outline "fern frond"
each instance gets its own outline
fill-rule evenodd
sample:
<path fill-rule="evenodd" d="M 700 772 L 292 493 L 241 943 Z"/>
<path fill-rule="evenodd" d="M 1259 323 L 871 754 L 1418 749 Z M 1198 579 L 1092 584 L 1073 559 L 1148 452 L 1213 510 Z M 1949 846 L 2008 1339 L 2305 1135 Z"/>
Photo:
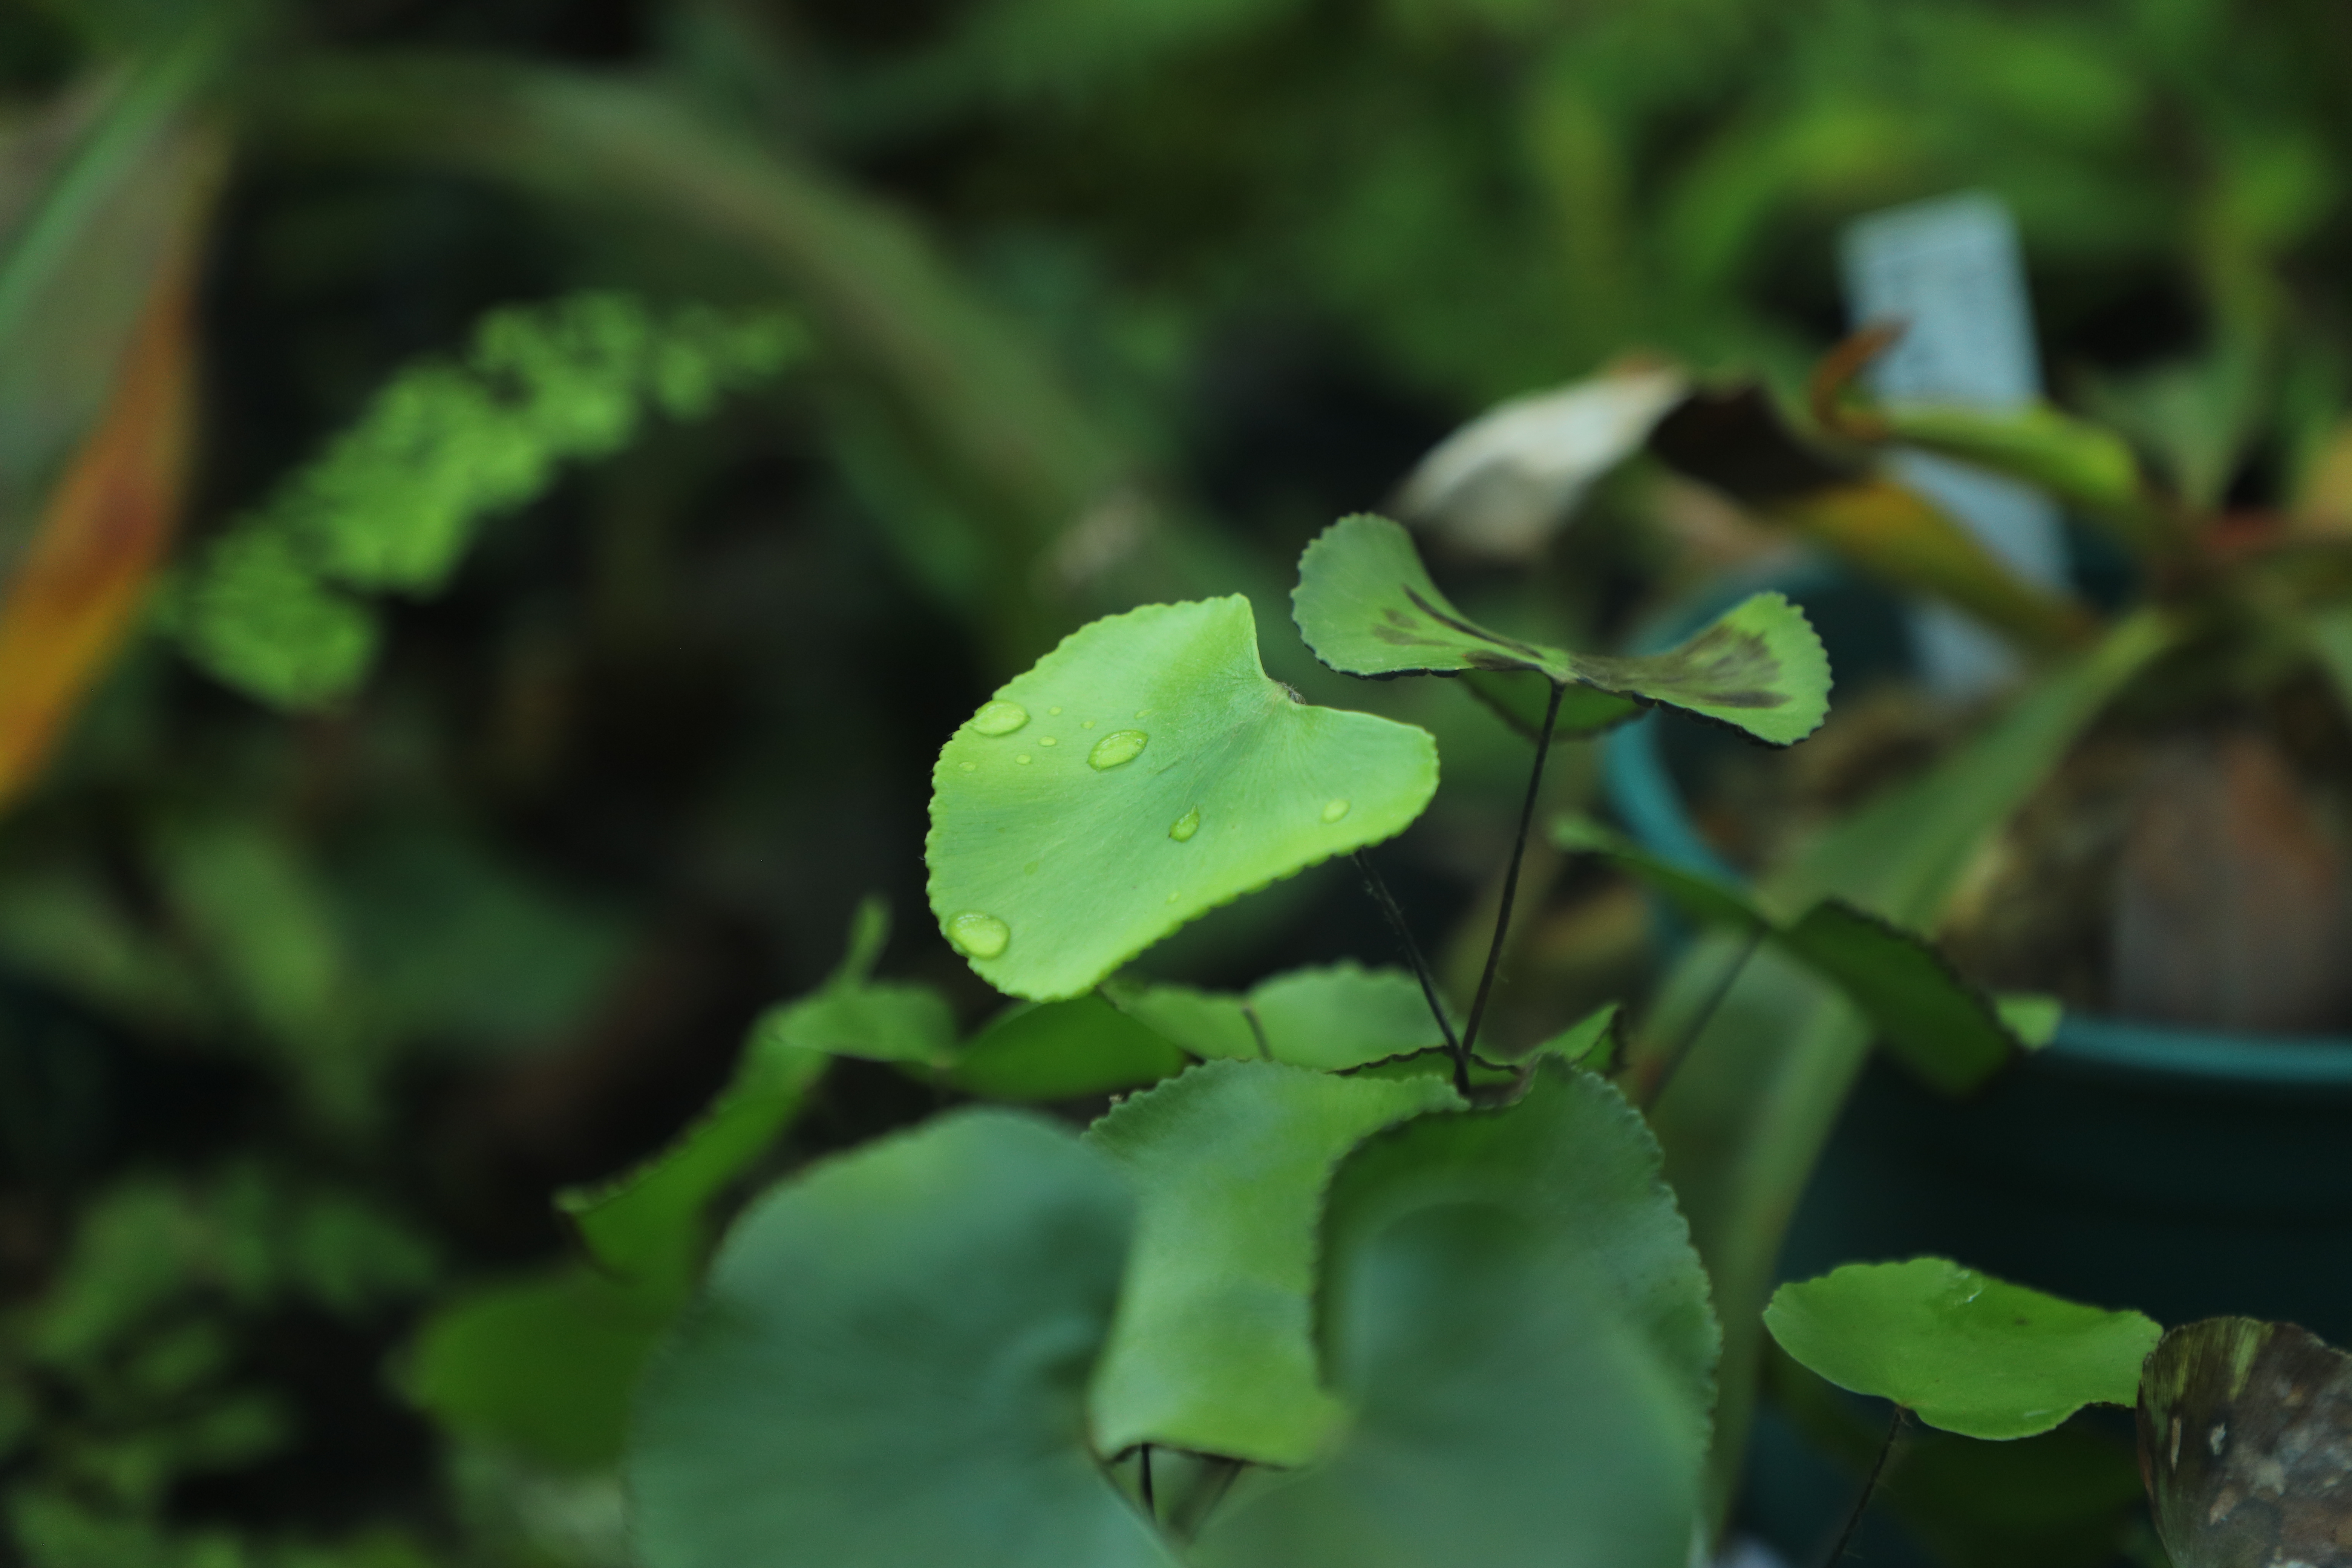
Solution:
<path fill-rule="evenodd" d="M 519 509 L 543 492 L 565 465 L 609 457 L 630 444 L 651 411 L 683 420 L 706 415 L 723 395 L 770 379 L 804 355 L 807 340 L 793 319 L 779 312 L 730 313 L 698 305 L 659 311 L 630 295 L 597 292 L 493 312 L 482 321 L 463 360 L 428 359 L 399 373 L 354 424 L 205 552 L 180 589 L 174 618 L 184 650 L 218 679 L 277 707 L 310 709 L 346 694 L 364 678 L 379 642 L 373 609 L 346 591 L 427 595 L 443 587 L 485 521 Z"/>

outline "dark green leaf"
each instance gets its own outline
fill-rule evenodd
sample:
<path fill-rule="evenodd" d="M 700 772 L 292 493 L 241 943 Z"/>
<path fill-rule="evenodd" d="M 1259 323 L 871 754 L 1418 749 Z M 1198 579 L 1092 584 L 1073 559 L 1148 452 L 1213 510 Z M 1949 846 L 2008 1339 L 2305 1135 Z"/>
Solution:
<path fill-rule="evenodd" d="M 1127 1016 L 1098 996 L 1089 995 L 1059 1002 L 1018 1004 L 999 1016 L 951 1058 L 946 1076 L 952 1085 L 974 1095 L 1004 1100 L 1036 1101 L 1067 1099 L 1150 1084 L 1181 1070 L 1190 1059 L 1170 1040 Z"/>
<path fill-rule="evenodd" d="M 1318 1383 L 1309 1310 L 1322 1197 L 1333 1166 L 1367 1135 L 1424 1111 L 1460 1104 L 1445 1082 L 1423 1077 L 1397 1082 L 1339 1077 L 1270 1062 L 1210 1062 L 1118 1106 L 1091 1128 L 1087 1139 L 1127 1170 L 1141 1200 L 1136 1246 L 1115 1331 L 1097 1378 L 1091 1405 L 1097 1443 L 1112 1454 L 1146 1442 L 1272 1465 L 1294 1465 L 1312 1457 L 1336 1414 Z"/>
<path fill-rule="evenodd" d="M 1504 1111 L 1423 1119 L 1365 1145 L 1335 1180 L 1328 1220 L 1320 1327 L 1329 1383 L 1349 1412 L 1328 1453 L 1209 1521 L 1195 1554 L 1204 1568 L 1415 1568 L 1438 1562 L 1519 1568 L 1678 1568 L 1691 1552 L 1706 1426 L 1703 1389 L 1714 1347 L 1704 1279 L 1655 1169 L 1656 1152 L 1630 1109 L 1591 1077 L 1549 1068 L 1530 1097 Z M 1595 1141 L 1571 1154 L 1555 1135 L 1588 1132 Z M 1564 1194 L 1544 1184 L 1563 1174 L 1572 1184 Z"/>
<path fill-rule="evenodd" d="M 1376 717 L 1310 706 L 1263 673 L 1248 600 L 1236 595 L 1191 604 L 1153 605 L 1092 623 L 1002 689 L 946 742 L 934 771 L 928 858 L 931 905 L 948 938 L 988 982 L 1014 995 L 1046 1001 L 1083 994 L 1139 952 L 1209 910 L 1317 862 L 1396 835 L 1419 816 L 1436 786 L 1435 744 L 1424 731 Z"/>
<path fill-rule="evenodd" d="M 530 1278 L 481 1287 L 441 1307 L 427 1321 L 409 1351 L 403 1383 L 408 1396 L 452 1430 L 511 1447 L 552 1464 L 583 1468 L 612 1464 L 621 1454 L 633 1397 L 645 1364 L 676 1311 L 677 1300 L 617 1282 L 572 1264 Z"/>
<path fill-rule="evenodd" d="M 1790 922 L 1774 921 L 1748 892 L 1674 865 L 1586 818 L 1563 817 L 1553 823 L 1554 840 L 1565 848 L 1601 854 L 1639 879 L 1692 921 L 1764 934 L 1815 972 L 1834 983 L 1870 1022 L 1879 1040 L 1911 1069 L 1944 1092 L 1958 1094 L 1979 1087 L 2021 1048 L 2002 1011 L 1982 992 L 1956 973 L 1927 942 L 1837 900 L 1824 900 Z"/>
<path fill-rule="evenodd" d="M 1522 1214 L 1596 1271 L 1623 1318 L 1647 1340 L 1658 1363 L 1675 1377 L 1694 1440 L 1702 1441 L 1715 1398 L 1714 1375 L 1719 1335 L 1702 1268 L 1673 1194 L 1660 1173 L 1661 1152 L 1641 1116 L 1613 1086 L 1549 1058 L 1537 1064 L 1526 1095 L 1504 1109 L 1418 1120 L 1367 1144 L 1344 1164 L 1333 1183 L 1328 1246 L 1339 1249 L 1355 1231 L 1381 1226 L 1405 1209 L 1453 1203 L 1491 1203 Z"/>
<path fill-rule="evenodd" d="M 1922 1258 L 1900 1263 L 1848 1265 L 1814 1279 L 1781 1286 L 1766 1310 L 1764 1322 L 1779 1344 L 1801 1363 L 1845 1389 L 1894 1400 L 1935 1426 L 1972 1437 L 2005 1440 L 2049 1431 L 2087 1404 L 2130 1405 L 2143 1363 L 2163 1331 L 2139 1312 L 2091 1308 L 2008 1283 L 1940 1258 Z"/>
<path fill-rule="evenodd" d="M 1733 726 L 1770 743 L 1785 745 L 1808 736 L 1826 716 L 1831 675 L 1824 652 L 1801 612 L 1779 595 L 1754 595 L 1675 650 L 1639 658 L 1587 655 L 1508 637 L 1470 622 L 1434 587 L 1402 527 L 1387 519 L 1360 513 L 1334 523 L 1303 554 L 1293 609 L 1303 637 L 1323 663 L 1347 673 L 1368 676 L 1517 669 L 1538 670 L 1556 683 L 1675 708 Z"/>
<path fill-rule="evenodd" d="M 1119 1495 L 1087 1450 L 1084 1390 L 1108 1327 L 1134 1221 L 1133 1202 L 1111 1163 L 1050 1124 L 1008 1112 L 961 1111 L 814 1168 L 759 1201 L 734 1228 L 713 1267 L 708 1296 L 684 1321 L 648 1376 L 631 1437 L 627 1471 L 635 1504 L 635 1542 L 648 1568 L 778 1568 L 808 1563 L 946 1568 L 1169 1568 L 1171 1559 L 1149 1525 Z"/>

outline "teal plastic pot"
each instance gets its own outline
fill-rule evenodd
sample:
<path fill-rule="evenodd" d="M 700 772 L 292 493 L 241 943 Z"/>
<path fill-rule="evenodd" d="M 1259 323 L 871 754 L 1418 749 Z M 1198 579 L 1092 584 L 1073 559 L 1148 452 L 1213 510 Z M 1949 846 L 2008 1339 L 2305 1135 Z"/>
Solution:
<path fill-rule="evenodd" d="M 2231 1313 L 2297 1322 L 2337 1344 L 2352 1347 L 2352 1041 L 2175 1029 L 2069 1013 L 2053 1040 L 1965 1101 L 1941 1097 L 1893 1064 L 1874 1057 L 1848 1100 L 1793 1220 L 1778 1268 L 1780 1279 L 1805 1279 L 1844 1262 L 1937 1254 L 2035 1288 L 2098 1305 L 2137 1308 L 2168 1325 Z M 1680 771 L 1717 737 L 1654 715 L 1614 734 L 1603 767 L 1618 820 L 1650 850 L 1693 869 L 1739 878 L 1699 833 L 1686 805 Z M 1746 1524 L 1794 1563 L 1818 1560 L 1851 1503 L 1853 1481 L 1812 1453 L 1767 1408 L 1755 1427 L 1742 1510 Z M 1752 590 L 1777 587 L 1808 608 L 1827 644 L 1843 689 L 1904 660 L 1903 632 L 1890 605 L 1828 569 L 1729 584 L 1639 640 L 1651 649 L 1674 644 Z M 1863 1553 L 1885 1568 L 1928 1568 L 1930 1560 L 1883 1517 L 1874 1517 Z"/>
<path fill-rule="evenodd" d="M 2169 1324 L 2231 1312 L 2296 1321 L 2338 1343 L 2352 1344 L 2352 1041 L 2176 1029 L 2069 1013 L 2053 1040 L 1968 1101 L 1947 1100 L 1888 1065 L 1873 1063 L 1849 1102 L 1797 1215 L 1780 1263 L 1783 1278 L 1801 1278 L 1844 1261 L 1938 1253 L 2032 1286 L 2103 1305 L 2136 1307 Z M 1668 647 L 1751 591 L 1778 587 L 1813 615 L 1844 689 L 1907 661 L 1900 618 L 1884 597 L 1822 565 L 1727 584 L 1647 629 L 1643 646 Z M 1696 869 L 1737 877 L 1695 827 L 1677 774 L 1670 721 L 1654 714 L 1615 734 L 1604 763 L 1611 803 L 1626 829 L 1654 852 Z"/>

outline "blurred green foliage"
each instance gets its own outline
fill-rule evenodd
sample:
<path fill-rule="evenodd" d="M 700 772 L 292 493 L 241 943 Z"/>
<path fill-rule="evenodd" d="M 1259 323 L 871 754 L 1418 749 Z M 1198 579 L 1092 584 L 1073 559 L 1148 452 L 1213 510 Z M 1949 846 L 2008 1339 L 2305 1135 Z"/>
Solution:
<path fill-rule="evenodd" d="M 2023 231 L 2054 388 L 2121 429 L 2192 498 L 2284 507 L 2306 488 L 2344 412 L 2352 16 L 2328 0 L 1384 0 L 1353 6 L 1297 0 L 218 0 L 0 4 L 0 571 L 14 564 L 38 495 L 100 401 L 128 320 L 110 261 L 155 245 L 110 203 L 179 154 L 194 113 L 234 150 L 206 258 L 200 474 L 171 582 L 36 790 L 0 822 L 0 1487 L 32 1565 L 615 1562 L 611 1486 L 425 1426 L 385 1373 L 423 1312 L 513 1279 L 584 1279 L 548 1197 L 635 1167 L 726 1084 L 760 1009 L 819 984 L 860 895 L 919 909 L 922 784 L 939 742 L 985 693 L 1093 614 L 1241 588 L 1275 628 L 1297 548 L 1332 516 L 1375 504 L 1431 442 L 1484 405 L 1644 349 L 1792 386 L 1840 331 L 1834 232 L 1874 206 L 1975 186 L 2004 197 Z M 1663 595 L 1723 563 L 1647 469 L 1622 477 L 1538 568 L 1448 579 L 1465 612 L 1523 637 L 1601 647 Z M 1486 873 L 1525 754 L 1437 682 L 1345 697 L 1439 734 L 1448 790 L 1391 868 L 1425 927 L 1492 921 Z M 1391 952 L 1344 879 L 1314 873 L 1220 913 L 1162 952 L 1171 977 L 1241 991 L 1274 969 Z M 1580 1012 L 1640 947 L 1537 852 L 1517 984 L 1524 1021 Z M 879 1062 L 842 1062 L 713 1191 L 918 1118 L 947 1090 Z M 288 662 L 218 606 L 255 585 L 260 612 L 311 611 L 341 653 Z M 888 968 L 943 986 L 969 1032 L 991 1001 L 928 929 L 891 944 Z M 1265 637 L 1269 673 L 1322 701 L 1343 689 L 1286 637 Z M 242 688 L 321 705 L 290 720 L 191 666 L 182 645 Z M 1591 776 L 1564 756 L 1555 803 L 1581 804 Z M 1013 1077 L 1066 1087 L 1056 1059 Z"/>

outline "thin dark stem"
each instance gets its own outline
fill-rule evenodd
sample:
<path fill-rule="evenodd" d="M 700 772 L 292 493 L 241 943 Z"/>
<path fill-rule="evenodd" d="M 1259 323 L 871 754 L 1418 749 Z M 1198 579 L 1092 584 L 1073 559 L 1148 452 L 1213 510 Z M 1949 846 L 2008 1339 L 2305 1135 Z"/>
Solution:
<path fill-rule="evenodd" d="M 1361 849 L 1352 856 L 1370 892 L 1391 925 L 1406 954 L 1454 1063 L 1454 1088 L 1467 1099 L 1469 1090 L 1468 1055 L 1445 1012 L 1432 971 L 1422 953 L 1399 905 Z"/>
<path fill-rule="evenodd" d="M 1139 1449 L 1139 1487 L 1141 1499 L 1148 1516 L 1156 1522 L 1159 1518 L 1155 1496 L 1151 1444 L 1143 1444 Z"/>
<path fill-rule="evenodd" d="M 1824 1568 L 1833 1568 L 1843 1560 L 1872 1500 L 1907 1415 L 1906 1408 L 1897 1405 L 1882 1445 L 1853 1508 L 1833 1546 L 1824 1560 Z"/>
<path fill-rule="evenodd" d="M 1503 887 L 1494 932 L 1464 1035 L 1463 1055 L 1466 1057 L 1475 1047 L 1506 942 L 1526 848 L 1539 793 L 1544 770 L 1565 689 L 1556 681 L 1550 687 L 1546 713 L 1535 743 L 1535 752 L 1517 835 Z"/>
<path fill-rule="evenodd" d="M 1760 925 L 1754 929 L 1732 963 L 1727 968 L 1708 997 L 1664 1059 L 1656 1075 L 1640 1099 L 1641 1109 L 1646 1112 L 1657 1103 L 1761 942 L 1765 930 Z"/>

